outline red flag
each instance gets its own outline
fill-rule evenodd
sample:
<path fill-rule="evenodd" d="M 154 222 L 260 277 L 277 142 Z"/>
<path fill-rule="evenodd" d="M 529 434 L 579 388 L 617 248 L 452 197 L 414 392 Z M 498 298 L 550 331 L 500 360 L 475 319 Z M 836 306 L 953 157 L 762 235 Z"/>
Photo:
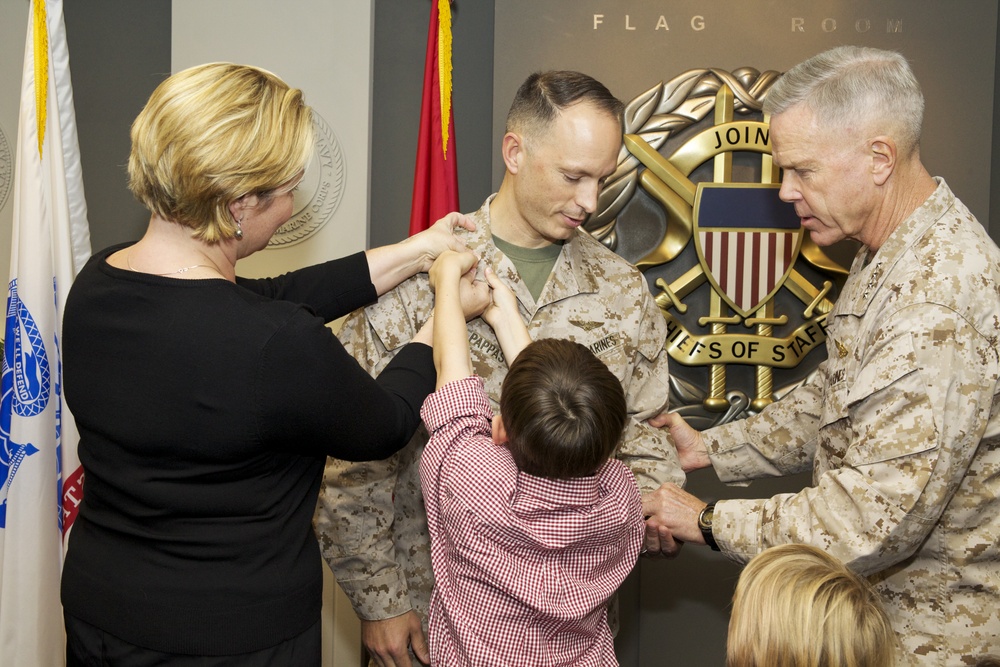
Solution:
<path fill-rule="evenodd" d="M 452 85 L 451 53 L 452 49 L 451 12 L 449 0 L 432 0 L 425 65 L 423 93 L 410 223 L 410 235 L 415 234 L 429 227 L 434 221 L 459 208 L 454 125 L 451 101 Z"/>

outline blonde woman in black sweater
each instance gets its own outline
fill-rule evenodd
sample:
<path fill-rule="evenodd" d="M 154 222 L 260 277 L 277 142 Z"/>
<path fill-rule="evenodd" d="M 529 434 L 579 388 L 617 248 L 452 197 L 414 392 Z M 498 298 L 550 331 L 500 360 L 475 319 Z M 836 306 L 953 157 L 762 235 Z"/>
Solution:
<path fill-rule="evenodd" d="M 363 461 L 387 457 L 405 444 L 419 423 L 420 403 L 434 387 L 431 328 L 426 326 L 382 376 L 373 380 L 346 352 L 324 324 L 372 301 L 402 280 L 427 268 L 442 249 L 463 249 L 452 228 L 472 224 L 456 214 L 404 242 L 263 280 L 236 278 L 237 260 L 265 247 L 269 238 L 291 216 L 293 194 L 313 150 L 312 116 L 300 93 L 263 69 L 218 62 L 189 69 L 165 79 L 133 124 L 128 186 L 152 213 L 142 240 L 96 253 L 75 282 L 66 305 L 63 335 L 66 397 L 81 430 L 79 451 L 86 477 L 83 503 L 69 541 L 61 589 L 68 637 L 67 664 L 144 665 L 318 665 L 320 660 L 321 559 L 311 523 L 326 456 Z"/>

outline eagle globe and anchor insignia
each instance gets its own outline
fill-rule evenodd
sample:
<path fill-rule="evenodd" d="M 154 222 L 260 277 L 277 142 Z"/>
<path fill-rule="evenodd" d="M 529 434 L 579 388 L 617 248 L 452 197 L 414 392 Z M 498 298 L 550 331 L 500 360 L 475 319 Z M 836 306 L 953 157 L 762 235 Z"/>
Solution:
<path fill-rule="evenodd" d="M 847 270 L 810 240 L 792 206 L 779 200 L 780 174 L 771 159 L 768 123 L 760 111 L 763 99 L 779 73 L 743 68 L 730 72 L 717 69 L 694 69 L 657 85 L 632 100 L 626 107 L 624 143 L 615 173 L 608 178 L 585 230 L 643 270 L 668 326 L 666 348 L 671 358 L 670 405 L 700 429 L 755 413 L 802 382 L 825 357 L 826 318 Z"/>

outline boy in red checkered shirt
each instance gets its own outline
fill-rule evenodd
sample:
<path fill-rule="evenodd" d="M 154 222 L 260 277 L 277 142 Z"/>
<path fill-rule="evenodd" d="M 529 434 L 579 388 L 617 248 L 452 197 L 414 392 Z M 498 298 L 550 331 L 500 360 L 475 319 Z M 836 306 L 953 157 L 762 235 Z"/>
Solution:
<path fill-rule="evenodd" d="M 493 299 L 481 317 L 493 327 L 510 368 L 502 387 L 499 416 L 494 416 L 481 380 L 473 375 L 461 291 L 487 289 L 473 277 L 477 259 L 472 253 L 442 253 L 429 272 L 435 293 L 434 358 L 438 373 L 437 391 L 426 400 L 421 413 L 431 435 L 419 467 L 432 544 L 432 563 L 436 582 L 430 603 L 429 632 L 432 665 L 563 665 L 576 667 L 617 665 L 605 604 L 633 567 L 642 544 L 643 524 L 639 490 L 632 474 L 614 455 L 626 422 L 626 402 L 620 382 L 585 346 L 558 338 L 531 342 L 512 292 L 487 267 L 485 275 Z"/>

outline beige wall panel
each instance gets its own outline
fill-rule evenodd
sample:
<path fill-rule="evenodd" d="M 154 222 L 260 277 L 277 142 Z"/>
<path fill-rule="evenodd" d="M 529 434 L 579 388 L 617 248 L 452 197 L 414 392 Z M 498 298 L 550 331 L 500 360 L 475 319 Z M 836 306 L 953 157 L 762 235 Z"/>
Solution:
<path fill-rule="evenodd" d="M 0 90 L 5 91 L 0 97 L 0 273 L 4 286 L 3 292 L 6 300 L 6 286 L 9 276 L 13 207 L 13 182 L 23 61 L 28 15 L 28 2 L 24 0 L 0 0 Z M 4 334 L 0 332 L 0 340 Z"/>
<path fill-rule="evenodd" d="M 370 0 L 288 0 L 280 3 L 267 0 L 174 0 L 172 23 L 172 71 L 211 61 L 232 61 L 264 67 L 305 92 L 307 102 L 317 111 L 319 156 L 310 166 L 298 197 L 292 223 L 299 226 L 283 234 L 265 250 L 240 262 L 238 273 L 248 276 L 272 275 L 365 249 L 367 232 L 371 80 L 372 4 Z"/>
<path fill-rule="evenodd" d="M 228 60 L 267 68 L 304 92 L 308 102 L 318 114 L 318 156 L 310 165 L 298 196 L 290 230 L 278 230 L 282 241 L 240 262 L 237 272 L 245 276 L 273 275 L 362 250 L 366 247 L 367 230 L 371 78 L 372 8 L 371 0 L 286 0 L 280 3 L 266 0 L 174 0 L 172 18 L 172 71 L 207 62 Z M 360 626 L 348 601 L 325 570 L 323 631 L 324 665 L 359 665 L 360 661 Z"/>

